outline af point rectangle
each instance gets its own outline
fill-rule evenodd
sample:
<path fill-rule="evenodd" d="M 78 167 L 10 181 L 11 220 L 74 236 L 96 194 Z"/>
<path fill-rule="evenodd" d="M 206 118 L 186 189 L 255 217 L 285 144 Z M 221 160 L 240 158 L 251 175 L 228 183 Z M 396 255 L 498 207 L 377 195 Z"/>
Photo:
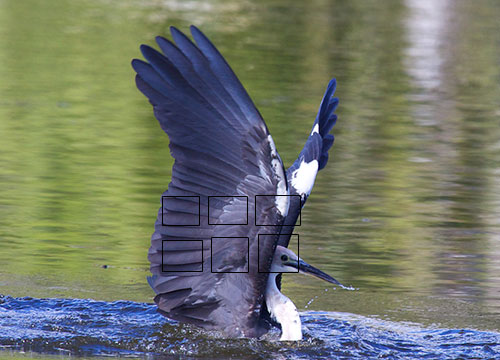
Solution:
<path fill-rule="evenodd" d="M 292 241 L 292 237 L 296 237 L 297 243 L 297 247 L 295 252 L 295 249 L 291 249 L 300 259 L 299 246 L 299 234 L 258 234 L 258 272 L 261 273 L 298 273 L 299 269 L 291 271 L 284 271 L 274 272 L 269 270 L 267 271 L 263 270 L 266 265 L 268 259 L 261 259 L 260 254 L 261 242 L 266 241 L 270 241 L 274 242 L 276 237 L 280 238 L 278 237 L 290 236 L 290 244 Z"/>
<path fill-rule="evenodd" d="M 187 240 L 162 240 L 162 251 L 161 255 L 162 259 L 161 264 L 161 271 L 168 273 L 173 272 L 180 273 L 203 272 L 203 240 L 191 239 Z M 199 251 L 200 261 L 186 264 L 168 264 L 168 260 L 164 253 L 169 252 L 169 244 L 170 246 L 170 251 L 181 251 L 189 252 L 192 258 L 191 261 L 195 261 L 198 257 L 197 251 L 198 253 Z"/>
<path fill-rule="evenodd" d="M 211 237 L 211 273 L 249 273 L 249 237 Z M 222 259 L 214 257 L 214 247 L 215 249 L 215 254 L 223 252 L 223 256 L 229 254 L 233 264 L 237 264 L 238 262 L 246 264 L 246 269 L 243 265 L 243 269 L 238 271 L 225 270 L 214 270 L 214 267 L 224 265 L 218 262 Z M 217 250 L 217 242 L 220 241 L 224 246 Z"/>
<path fill-rule="evenodd" d="M 255 226 L 274 226 L 277 224 L 261 224 L 257 223 L 257 213 L 268 212 L 268 209 L 264 208 L 266 203 L 265 204 L 266 199 L 268 204 L 270 200 L 275 203 L 276 197 L 288 197 L 289 203 L 289 213 L 291 209 L 297 209 L 299 210 L 297 223 L 286 223 L 296 220 L 289 220 L 288 221 L 286 217 L 282 226 L 301 226 L 301 215 L 302 201 L 300 195 L 280 195 L 275 194 L 271 195 L 255 195 L 255 205 L 254 209 L 255 213 Z M 270 196 L 272 199 L 268 199 Z"/>
<path fill-rule="evenodd" d="M 248 225 L 248 207 L 249 209 L 248 200 L 248 196 L 238 195 L 231 196 L 208 196 L 208 224 L 211 225 Z M 230 223 L 210 223 L 210 217 L 211 201 L 220 201 L 229 204 L 234 198 L 239 199 L 243 199 L 246 203 L 246 211 L 244 215 L 240 219 L 236 219 Z"/>
<path fill-rule="evenodd" d="M 173 196 L 167 195 L 162 197 L 162 226 L 200 226 L 201 222 L 201 207 L 200 196 Z M 169 216 L 165 216 L 166 211 Z"/>

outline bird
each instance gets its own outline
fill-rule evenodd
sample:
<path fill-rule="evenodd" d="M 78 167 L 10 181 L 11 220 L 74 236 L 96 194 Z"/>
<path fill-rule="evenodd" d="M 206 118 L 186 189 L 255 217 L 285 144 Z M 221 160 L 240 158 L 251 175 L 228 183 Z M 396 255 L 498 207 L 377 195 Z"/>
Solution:
<path fill-rule="evenodd" d="M 175 27 L 170 28 L 172 41 L 160 36 L 155 38 L 160 51 L 146 45 L 139 46 L 145 60 L 132 59 L 137 88 L 149 99 L 160 126 L 169 138 L 170 153 L 174 160 L 170 182 L 162 197 L 148 254 L 151 274 L 147 279 L 154 292 L 158 312 L 171 319 L 196 325 L 209 330 L 218 330 L 230 338 L 259 338 L 275 326 L 281 329 L 280 341 L 297 341 L 303 338 L 300 316 L 294 303 L 280 291 L 282 273 L 295 272 L 312 275 L 331 283 L 341 285 L 337 280 L 307 263 L 288 247 L 300 212 L 311 192 L 317 173 L 326 165 L 334 137 L 330 132 L 337 120 L 336 110 L 339 100 L 334 95 L 337 80 L 330 80 L 305 145 L 294 162 L 286 171 L 264 120 L 236 75 L 212 42 L 193 24 L 190 29 L 193 40 Z"/>

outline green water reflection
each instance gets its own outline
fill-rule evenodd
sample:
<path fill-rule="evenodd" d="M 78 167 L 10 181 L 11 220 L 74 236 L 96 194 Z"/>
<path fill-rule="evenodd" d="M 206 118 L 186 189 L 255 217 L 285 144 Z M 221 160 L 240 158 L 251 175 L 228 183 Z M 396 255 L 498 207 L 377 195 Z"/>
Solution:
<path fill-rule="evenodd" d="M 285 164 L 292 163 L 304 143 L 329 78 L 338 78 L 339 121 L 335 129 L 336 141 L 329 165 L 320 174 L 302 217 L 300 252 L 302 257 L 360 291 L 324 291 L 324 284 L 313 279 L 286 276 L 285 290 L 299 307 L 320 310 L 341 311 L 430 324 L 496 329 L 500 320 L 500 22 L 500 5 L 494 1 L 419 2 L 415 1 L 311 1 L 306 3 L 278 1 L 74 1 L 0 0 L 0 262 L 0 293 L 16 296 L 53 297 L 81 297 L 97 299 L 151 301 L 152 293 L 144 278 L 148 273 L 146 254 L 161 194 L 169 182 L 171 164 L 166 138 L 158 126 L 147 101 L 135 88 L 130 60 L 139 56 L 138 44 L 152 42 L 155 34 L 167 35 L 169 24 L 185 30 L 193 22 L 209 35 L 230 62 L 266 120 Z"/>

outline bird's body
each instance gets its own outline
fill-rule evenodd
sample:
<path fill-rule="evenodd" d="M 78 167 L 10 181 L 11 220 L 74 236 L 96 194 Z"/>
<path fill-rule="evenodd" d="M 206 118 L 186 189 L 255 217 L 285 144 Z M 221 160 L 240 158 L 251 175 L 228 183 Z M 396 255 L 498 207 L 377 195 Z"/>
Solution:
<path fill-rule="evenodd" d="M 300 318 L 294 304 L 279 291 L 279 273 L 292 271 L 308 273 L 338 284 L 334 279 L 305 263 L 287 248 L 295 224 L 302 208 L 311 191 L 317 172 L 326 165 L 334 136 L 328 133 L 336 122 L 335 109 L 339 100 L 332 97 L 336 81 L 330 82 L 304 148 L 292 166 L 286 171 L 264 121 L 243 87 L 222 56 L 208 39 L 197 28 L 191 27 L 196 45 L 177 29 L 172 28 L 173 43 L 161 37 L 156 39 L 163 53 L 143 45 L 141 49 L 148 63 L 135 59 L 132 64 L 137 73 L 137 86 L 149 99 L 162 128 L 169 136 L 171 153 L 175 160 L 168 189 L 163 195 L 148 256 L 153 274 L 148 280 L 156 295 L 155 300 L 161 313 L 170 318 L 191 323 L 205 328 L 222 330 L 230 337 L 260 337 L 277 321 L 282 327 L 282 340 L 300 340 L 302 336 Z"/>
<path fill-rule="evenodd" d="M 280 340 L 287 341 L 296 341 L 302 339 L 301 321 L 296 307 L 290 299 L 280 292 L 277 285 L 277 273 L 269 274 L 265 295 L 266 305 L 270 312 L 270 315 L 281 325 L 282 333 Z"/>

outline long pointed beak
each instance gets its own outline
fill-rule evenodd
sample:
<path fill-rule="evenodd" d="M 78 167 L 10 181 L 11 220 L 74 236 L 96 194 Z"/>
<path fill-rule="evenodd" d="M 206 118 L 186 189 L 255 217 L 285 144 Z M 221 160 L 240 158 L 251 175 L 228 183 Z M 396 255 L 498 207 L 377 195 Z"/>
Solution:
<path fill-rule="evenodd" d="M 312 275 L 316 277 L 331 283 L 344 287 L 341 283 L 329 275 L 320 270 L 305 262 L 301 259 L 298 260 L 300 261 L 291 261 L 286 264 L 294 267 L 298 269 L 300 273 Z"/>

